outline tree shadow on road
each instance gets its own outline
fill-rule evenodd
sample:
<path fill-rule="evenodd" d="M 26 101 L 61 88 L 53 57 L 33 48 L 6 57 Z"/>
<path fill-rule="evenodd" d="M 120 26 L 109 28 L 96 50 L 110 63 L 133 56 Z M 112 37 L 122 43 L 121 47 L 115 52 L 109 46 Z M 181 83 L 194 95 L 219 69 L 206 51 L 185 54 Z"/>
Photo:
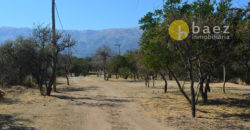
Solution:
<path fill-rule="evenodd" d="M 242 113 L 240 114 L 222 114 L 222 117 L 226 118 L 235 117 L 239 117 L 241 119 L 250 119 L 250 114 Z"/>
<path fill-rule="evenodd" d="M 6 114 L 0 114 L 0 129 L 15 130 L 37 130 L 33 127 L 27 127 L 22 125 L 23 122 L 28 123 L 26 122 L 31 122 L 30 120 L 26 119 L 24 119 L 14 118 L 14 116 Z"/>
<path fill-rule="evenodd" d="M 91 107 L 121 107 L 122 105 L 121 104 L 109 103 L 90 103 L 82 102 L 78 102 L 75 104 L 80 106 L 83 105 Z"/>
<path fill-rule="evenodd" d="M 133 102 L 133 100 L 122 99 L 112 98 L 107 98 L 101 97 L 103 98 L 97 97 L 77 97 L 62 95 L 52 95 L 52 97 L 54 97 L 64 100 L 69 100 L 73 102 L 75 102 L 75 104 L 80 106 L 82 105 L 92 107 L 120 107 L 124 104 L 121 103 L 129 102 Z M 90 103 L 89 101 L 94 101 Z"/>
<path fill-rule="evenodd" d="M 89 87 L 81 87 L 79 88 L 71 87 L 57 88 L 57 91 L 60 92 L 71 92 L 84 91 L 95 90 L 99 88 L 100 87 L 95 86 L 91 86 Z"/>
<path fill-rule="evenodd" d="M 90 97 L 76 97 L 64 95 L 51 95 L 51 97 L 55 97 L 61 99 L 74 101 L 75 100 L 83 100 L 81 99 L 90 100 L 101 101 L 105 101 L 117 103 L 128 102 L 133 102 L 133 100 L 121 99 L 112 98 L 108 98 L 102 99 L 104 98 Z"/>
<path fill-rule="evenodd" d="M 231 107 L 233 106 L 241 108 L 250 108 L 250 100 L 248 99 L 243 99 L 231 98 L 228 98 L 224 99 L 211 99 L 207 101 L 209 102 L 203 105 L 225 105 Z"/>
<path fill-rule="evenodd" d="M 244 108 L 250 108 L 250 100 L 248 99 L 229 98 L 225 98 L 221 99 L 212 99 L 208 100 L 208 103 L 203 104 L 202 102 L 201 105 L 210 105 L 221 106 L 225 106 L 229 108 L 233 107 Z M 225 113 L 220 112 L 216 113 L 221 116 L 218 117 L 222 117 L 226 119 L 232 120 L 231 116 L 232 117 L 239 117 L 235 120 L 238 120 L 238 118 L 243 119 L 249 120 L 250 118 L 250 113 L 239 113 L 241 114 L 237 113 Z M 203 110 L 205 111 L 199 110 L 197 110 L 203 113 L 210 113 L 210 112 Z"/>
<path fill-rule="evenodd" d="M 106 101 L 118 103 L 127 102 L 133 102 L 133 100 L 121 99 L 103 99 L 98 101 Z"/>
<path fill-rule="evenodd" d="M 1 98 L 0 100 L 0 104 L 7 104 L 8 105 L 15 104 L 20 101 L 17 99 L 5 98 Z"/>
<path fill-rule="evenodd" d="M 91 98 L 85 97 L 77 97 L 62 95 L 51 95 L 51 97 L 53 97 L 66 100 L 74 100 L 87 99 L 89 100 Z"/>

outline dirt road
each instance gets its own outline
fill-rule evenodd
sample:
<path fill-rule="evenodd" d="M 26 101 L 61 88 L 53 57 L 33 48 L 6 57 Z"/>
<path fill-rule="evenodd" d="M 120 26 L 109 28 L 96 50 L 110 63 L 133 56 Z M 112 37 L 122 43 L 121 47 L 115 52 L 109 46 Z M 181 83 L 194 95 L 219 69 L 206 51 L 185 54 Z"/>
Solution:
<path fill-rule="evenodd" d="M 134 89 L 126 83 L 106 82 L 101 79 L 95 79 L 88 77 L 85 78 L 82 77 L 78 78 L 72 78 L 70 86 L 65 85 L 65 79 L 59 79 L 58 90 L 61 93 L 53 93 L 51 97 L 43 97 L 39 95 L 39 91 L 34 89 L 29 91 L 20 89 L 20 93 L 8 95 L 0 106 L 0 129 L 33 129 L 56 130 L 169 130 L 174 129 L 160 122 L 146 114 L 137 103 L 138 98 L 136 95 L 132 96 L 128 93 Z M 22 90 L 25 94 L 20 94 Z"/>

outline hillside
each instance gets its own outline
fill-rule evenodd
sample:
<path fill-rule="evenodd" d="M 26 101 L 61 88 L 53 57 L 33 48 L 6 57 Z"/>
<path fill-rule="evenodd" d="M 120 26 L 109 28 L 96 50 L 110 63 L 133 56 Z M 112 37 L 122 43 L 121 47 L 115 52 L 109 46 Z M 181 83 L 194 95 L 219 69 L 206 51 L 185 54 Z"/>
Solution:
<path fill-rule="evenodd" d="M 73 55 L 80 57 L 85 57 L 93 55 L 96 49 L 102 45 L 106 45 L 110 47 L 116 52 L 118 51 L 118 48 L 113 45 L 118 43 L 121 44 L 121 52 L 123 53 L 129 50 L 132 50 L 138 48 L 138 42 L 142 33 L 142 31 L 138 28 L 122 28 L 120 29 L 115 29 L 95 30 L 85 30 L 81 31 L 77 30 L 66 30 L 66 32 L 72 35 L 74 39 L 78 40 L 77 44 L 73 49 Z M 6 40 L 12 40 L 21 35 L 26 37 L 32 35 L 32 29 L 26 28 L 20 28 L 4 27 L 0 27 L 0 43 L 2 43 Z"/>

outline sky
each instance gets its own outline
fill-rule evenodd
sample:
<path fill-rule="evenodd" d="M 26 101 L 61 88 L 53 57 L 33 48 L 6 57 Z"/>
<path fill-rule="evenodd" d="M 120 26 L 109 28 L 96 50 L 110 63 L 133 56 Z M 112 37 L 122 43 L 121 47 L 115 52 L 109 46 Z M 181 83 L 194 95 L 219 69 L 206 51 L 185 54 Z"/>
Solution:
<path fill-rule="evenodd" d="M 56 4 L 63 27 L 63 29 L 68 30 L 98 30 L 112 28 L 120 28 L 137 27 L 139 26 L 138 21 L 148 12 L 162 7 L 163 3 L 163 0 L 56 0 Z M 0 27 L 25 27 L 32 28 L 38 24 L 42 24 L 46 25 L 51 24 L 51 0 L 0 0 Z M 248 0 L 233 0 L 233 6 L 238 7 L 243 7 L 247 6 Z M 56 23 L 57 29 L 62 29 L 57 16 L 56 19 Z"/>

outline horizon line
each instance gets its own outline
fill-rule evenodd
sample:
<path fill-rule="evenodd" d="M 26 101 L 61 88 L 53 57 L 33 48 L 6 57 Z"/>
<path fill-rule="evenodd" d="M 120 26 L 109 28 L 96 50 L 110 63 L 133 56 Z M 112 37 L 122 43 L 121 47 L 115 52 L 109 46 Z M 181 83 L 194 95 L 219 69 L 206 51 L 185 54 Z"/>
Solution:
<path fill-rule="evenodd" d="M 135 27 L 123 27 L 115 28 L 115 27 L 100 29 L 65 29 L 63 30 L 69 31 L 101 31 L 105 30 L 120 29 L 130 29 L 137 28 L 141 30 L 139 26 Z M 0 30 L 1 28 L 5 28 L 20 29 L 31 29 L 31 30 L 35 28 L 33 27 L 20 27 L 6 26 L 0 26 Z M 55 29 L 57 30 L 61 30 L 63 29 Z"/>

